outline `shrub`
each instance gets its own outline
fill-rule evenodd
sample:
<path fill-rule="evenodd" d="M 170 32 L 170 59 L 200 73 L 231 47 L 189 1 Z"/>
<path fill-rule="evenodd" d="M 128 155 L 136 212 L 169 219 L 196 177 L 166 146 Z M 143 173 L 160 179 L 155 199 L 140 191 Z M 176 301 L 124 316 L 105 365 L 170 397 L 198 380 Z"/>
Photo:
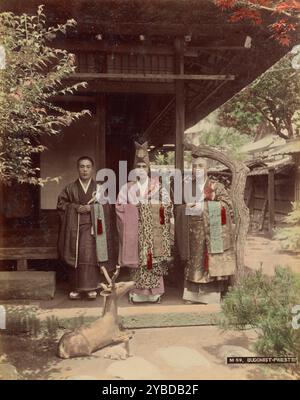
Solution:
<path fill-rule="evenodd" d="M 239 330 L 248 328 L 252 328 L 259 334 L 255 345 L 255 349 L 259 354 L 269 356 L 283 355 L 296 356 L 300 357 L 300 328 L 295 330 L 292 326 L 292 309 L 295 305 L 300 304 L 300 277 L 287 268 L 276 267 L 274 276 L 270 277 L 263 275 L 261 270 L 257 271 L 242 278 L 237 286 L 230 289 L 224 299 L 222 306 L 222 315 L 220 323 L 224 329 L 235 329 Z"/>

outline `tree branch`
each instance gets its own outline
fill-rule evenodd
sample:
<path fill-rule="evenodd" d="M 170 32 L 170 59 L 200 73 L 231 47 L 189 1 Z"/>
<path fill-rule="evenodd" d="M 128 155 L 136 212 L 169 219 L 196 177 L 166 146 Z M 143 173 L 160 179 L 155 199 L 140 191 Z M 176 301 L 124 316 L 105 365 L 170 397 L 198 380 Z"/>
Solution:
<path fill-rule="evenodd" d="M 300 16 L 299 16 L 283 10 L 279 12 L 274 8 L 253 3 L 249 1 L 237 1 L 236 4 L 238 6 L 242 6 L 257 10 L 262 10 L 274 13 L 276 13 L 287 16 L 287 17 L 295 19 L 300 20 Z"/>

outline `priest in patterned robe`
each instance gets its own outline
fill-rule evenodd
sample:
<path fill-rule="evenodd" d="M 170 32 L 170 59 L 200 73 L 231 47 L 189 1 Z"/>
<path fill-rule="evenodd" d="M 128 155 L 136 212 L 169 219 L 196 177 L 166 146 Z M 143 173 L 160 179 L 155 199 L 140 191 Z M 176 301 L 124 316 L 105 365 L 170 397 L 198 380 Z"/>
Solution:
<path fill-rule="evenodd" d="M 160 302 L 161 297 L 164 293 L 164 276 L 167 272 L 167 268 L 171 253 L 170 221 L 172 214 L 172 205 L 167 191 L 162 189 L 159 179 L 150 177 L 150 164 L 147 143 L 141 145 L 135 142 L 136 150 L 134 165 L 137 173 L 136 179 L 126 184 L 121 187 L 116 204 L 117 224 L 119 239 L 119 257 L 118 262 L 121 267 L 129 267 L 131 278 L 136 284 L 136 288 L 129 293 L 129 300 L 134 303 L 153 302 Z"/>
<path fill-rule="evenodd" d="M 109 204 L 102 204 L 96 200 L 97 185 L 94 179 L 92 178 L 94 170 L 94 161 L 88 156 L 83 156 L 78 159 L 77 166 L 79 176 L 77 180 L 67 185 L 63 190 L 58 197 L 57 207 L 61 220 L 58 245 L 58 249 L 60 257 L 68 266 L 71 290 L 69 294 L 69 299 L 79 299 L 85 294 L 88 299 L 95 299 L 97 295 L 97 290 L 100 284 L 100 267 L 104 266 L 109 269 L 113 269 L 116 263 L 114 238 L 115 234 L 114 224 L 114 215 Z"/>
<path fill-rule="evenodd" d="M 185 266 L 185 277 L 183 299 L 188 303 L 220 303 L 221 293 L 226 290 L 231 276 L 235 274 L 236 264 L 236 258 L 234 248 L 235 232 L 233 208 L 231 198 L 222 183 L 210 181 L 207 176 L 207 163 L 205 159 L 198 157 L 193 158 L 191 185 L 193 200 L 186 199 L 186 204 L 177 206 L 176 213 L 176 242 L 180 257 Z M 196 184 L 202 186 L 198 189 L 200 194 L 199 201 L 195 200 Z M 203 177 L 202 181 L 196 179 L 197 174 Z"/>

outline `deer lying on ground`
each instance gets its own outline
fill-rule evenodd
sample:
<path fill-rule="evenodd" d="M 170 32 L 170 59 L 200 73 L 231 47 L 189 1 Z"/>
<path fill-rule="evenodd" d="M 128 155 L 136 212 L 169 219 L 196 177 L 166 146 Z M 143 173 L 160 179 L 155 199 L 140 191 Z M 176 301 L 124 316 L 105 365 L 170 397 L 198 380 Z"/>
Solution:
<path fill-rule="evenodd" d="M 111 279 L 104 266 L 101 268 L 108 284 L 101 283 L 102 290 L 100 295 L 104 296 L 104 304 L 102 317 L 88 325 L 75 329 L 73 332 L 65 333 L 59 341 L 58 348 L 58 356 L 65 359 L 73 357 L 88 356 L 100 349 L 111 344 L 124 343 L 127 357 L 130 357 L 129 346 L 129 341 L 132 337 L 132 333 L 120 330 L 118 316 L 118 300 L 130 290 L 135 287 L 134 281 L 114 283 L 120 272 L 120 268 L 118 265 Z"/>

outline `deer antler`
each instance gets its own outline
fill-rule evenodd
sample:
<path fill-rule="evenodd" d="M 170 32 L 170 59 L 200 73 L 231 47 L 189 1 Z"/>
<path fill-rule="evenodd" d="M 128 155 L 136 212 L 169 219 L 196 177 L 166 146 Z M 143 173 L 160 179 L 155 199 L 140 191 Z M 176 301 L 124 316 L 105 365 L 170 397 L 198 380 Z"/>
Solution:
<path fill-rule="evenodd" d="M 113 275 L 111 279 L 112 284 L 114 284 L 120 272 L 120 267 L 118 264 L 116 267 L 116 270 Z"/>
<path fill-rule="evenodd" d="M 107 285 L 103 283 L 100 283 L 100 286 L 105 290 L 109 291 L 110 289 L 111 288 Z"/>
<path fill-rule="evenodd" d="M 112 285 L 112 281 L 105 267 L 103 266 L 102 265 L 101 269 L 110 287 Z"/>

